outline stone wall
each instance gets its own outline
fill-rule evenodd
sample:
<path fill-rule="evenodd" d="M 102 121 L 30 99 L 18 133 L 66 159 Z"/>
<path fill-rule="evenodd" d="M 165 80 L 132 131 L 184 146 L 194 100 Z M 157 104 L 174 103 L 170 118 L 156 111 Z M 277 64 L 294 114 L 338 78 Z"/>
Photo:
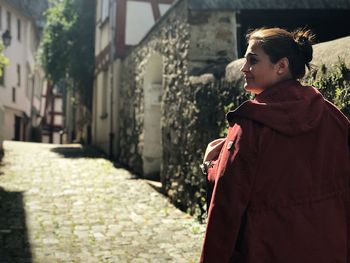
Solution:
<path fill-rule="evenodd" d="M 142 175 L 143 131 L 144 101 L 143 86 L 143 79 L 145 72 L 145 67 L 152 54 L 157 53 L 163 57 L 163 84 L 162 113 L 164 122 L 163 127 L 168 123 L 166 113 L 175 109 L 172 104 L 174 97 L 186 86 L 188 86 L 187 67 L 187 61 L 189 41 L 189 27 L 187 21 L 187 5 L 186 1 L 182 1 L 173 7 L 172 11 L 157 24 L 157 29 L 153 29 L 146 37 L 126 58 L 123 63 L 121 87 L 120 114 L 121 118 L 120 123 L 120 134 L 118 159 L 136 172 Z M 177 126 L 176 120 L 170 121 L 174 127 Z"/>
<path fill-rule="evenodd" d="M 162 57 L 163 71 L 161 112 L 162 118 L 161 124 L 163 153 L 160 177 L 164 191 L 176 205 L 192 214 L 201 215 L 205 212 L 205 180 L 199 168 L 206 145 L 211 140 L 216 138 L 222 128 L 224 117 L 224 104 L 229 102 L 233 96 L 234 91 L 227 82 L 215 79 L 214 75 L 223 75 L 228 61 L 236 56 L 235 49 L 232 44 L 234 32 L 228 32 L 235 20 L 230 12 L 198 12 L 194 14 L 187 9 L 187 1 L 179 1 L 161 20 L 134 50 L 124 59 L 122 71 L 119 130 L 120 134 L 118 160 L 139 174 L 142 174 L 144 141 L 144 92 L 143 87 L 145 73 L 148 61 L 156 53 Z M 201 74 L 201 69 L 214 73 L 197 77 L 193 74 Z M 209 23 L 210 27 L 204 35 L 204 29 Z M 220 35 L 221 39 L 217 39 L 216 33 Z M 208 41 L 210 45 L 203 46 Z"/>
<path fill-rule="evenodd" d="M 199 217 L 204 216 L 206 209 L 205 204 L 206 180 L 199 167 L 202 162 L 204 152 L 207 145 L 210 141 L 224 135 L 226 129 L 225 112 L 225 106 L 230 105 L 237 105 L 246 98 L 241 96 L 240 85 L 236 82 L 228 82 L 224 79 L 216 80 L 213 74 L 205 74 L 199 77 L 191 77 L 188 85 L 181 95 L 181 99 L 178 102 L 178 110 L 168 111 L 169 120 L 176 120 L 176 122 L 169 122 L 165 123 L 163 142 L 167 145 L 164 150 L 163 168 L 162 179 L 164 188 L 171 199 L 174 203 L 188 212 Z"/>
<path fill-rule="evenodd" d="M 329 68 L 333 66 L 338 63 L 339 63 L 339 59 L 343 60 L 346 66 L 350 69 L 350 36 L 341 38 L 313 45 L 313 58 L 311 63 L 315 67 L 321 67 L 322 64 Z"/>
<path fill-rule="evenodd" d="M 190 43 L 188 61 L 189 59 L 189 75 L 197 75 L 201 73 L 206 72 L 208 68 L 224 65 L 237 58 L 236 23 L 236 14 L 232 11 L 202 11 L 190 10 L 188 16 L 190 27 Z"/>

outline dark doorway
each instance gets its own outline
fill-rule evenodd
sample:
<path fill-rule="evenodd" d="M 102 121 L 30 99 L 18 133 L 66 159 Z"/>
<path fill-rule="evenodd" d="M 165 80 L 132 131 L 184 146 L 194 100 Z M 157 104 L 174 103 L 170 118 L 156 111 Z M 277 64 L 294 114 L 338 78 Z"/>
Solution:
<path fill-rule="evenodd" d="M 21 139 L 21 135 L 20 137 L 21 133 L 22 119 L 23 118 L 16 116 L 15 117 L 15 131 L 14 140 L 16 141 L 20 141 Z"/>
<path fill-rule="evenodd" d="M 246 47 L 245 35 L 249 29 L 253 29 L 261 27 L 281 27 L 289 30 L 293 30 L 299 27 L 304 27 L 306 26 L 312 30 L 316 35 L 317 42 L 323 42 L 332 40 L 350 35 L 350 28 L 344 25 L 344 21 L 348 21 L 350 14 L 350 10 L 242 10 L 240 14 L 237 15 L 237 22 L 242 26 L 238 28 L 237 36 L 238 44 L 238 56 L 243 58 Z"/>

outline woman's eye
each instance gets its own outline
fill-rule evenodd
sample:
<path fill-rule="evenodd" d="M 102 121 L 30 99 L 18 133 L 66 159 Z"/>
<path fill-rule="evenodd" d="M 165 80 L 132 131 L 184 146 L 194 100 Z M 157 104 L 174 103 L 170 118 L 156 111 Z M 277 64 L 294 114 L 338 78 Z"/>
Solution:
<path fill-rule="evenodd" d="M 257 63 L 258 61 L 258 60 L 254 58 L 250 58 L 249 61 L 250 65 L 251 63 L 252 65 Z"/>

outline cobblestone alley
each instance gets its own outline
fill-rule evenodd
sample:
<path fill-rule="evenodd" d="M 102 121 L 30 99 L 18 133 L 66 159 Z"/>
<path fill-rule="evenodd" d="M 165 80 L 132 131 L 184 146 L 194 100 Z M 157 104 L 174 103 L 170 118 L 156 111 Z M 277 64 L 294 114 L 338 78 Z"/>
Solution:
<path fill-rule="evenodd" d="M 14 142 L 4 142 L 5 154 L 0 169 L 0 263 L 28 262 L 43 263 L 68 262 L 113 262 L 117 263 L 128 262 L 162 262 L 189 263 L 198 261 L 203 236 L 204 226 L 199 224 L 192 218 L 174 207 L 149 182 L 136 178 L 126 170 L 114 167 L 112 163 L 91 150 L 84 150 L 78 145 L 56 145 Z"/>

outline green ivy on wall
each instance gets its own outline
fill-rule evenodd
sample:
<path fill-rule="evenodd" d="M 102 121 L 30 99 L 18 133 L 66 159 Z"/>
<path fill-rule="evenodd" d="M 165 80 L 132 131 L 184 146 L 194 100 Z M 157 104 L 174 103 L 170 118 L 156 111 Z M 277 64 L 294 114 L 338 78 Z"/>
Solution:
<path fill-rule="evenodd" d="M 318 69 L 314 70 L 305 80 L 305 83 L 312 86 L 318 88 L 325 98 L 333 103 L 350 119 L 350 69 L 347 68 L 345 62 L 339 59 L 339 62 L 331 68 L 327 68 L 324 64 Z"/>

